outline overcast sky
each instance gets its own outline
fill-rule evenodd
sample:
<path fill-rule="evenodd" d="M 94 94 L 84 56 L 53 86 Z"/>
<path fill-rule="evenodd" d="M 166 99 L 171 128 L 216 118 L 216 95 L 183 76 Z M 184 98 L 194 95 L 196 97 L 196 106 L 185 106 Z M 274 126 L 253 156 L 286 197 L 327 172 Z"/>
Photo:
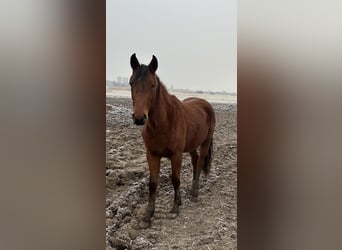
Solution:
<path fill-rule="evenodd" d="M 131 54 L 136 53 L 139 63 L 148 64 L 153 54 L 157 57 L 159 64 L 157 72 L 161 80 L 167 87 L 182 88 L 197 90 L 204 90 L 236 92 L 236 49 L 237 30 L 236 15 L 237 11 L 236 0 L 200 0 L 175 0 L 171 1 L 149 0 L 107 0 L 107 10 L 106 17 L 107 21 L 106 30 L 107 67 L 106 76 L 108 80 L 116 80 L 118 76 L 128 77 L 132 74 L 129 61 Z"/>

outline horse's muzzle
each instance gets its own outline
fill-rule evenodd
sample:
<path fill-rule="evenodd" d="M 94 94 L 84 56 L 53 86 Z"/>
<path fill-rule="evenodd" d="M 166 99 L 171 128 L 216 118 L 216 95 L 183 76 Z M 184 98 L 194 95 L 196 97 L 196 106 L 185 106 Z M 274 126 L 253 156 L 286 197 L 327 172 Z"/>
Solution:
<path fill-rule="evenodd" d="M 145 114 L 144 115 L 142 118 L 138 118 L 134 116 L 136 115 L 133 114 L 133 118 L 134 124 L 139 125 L 144 125 L 146 121 L 146 117 L 147 118 Z"/>

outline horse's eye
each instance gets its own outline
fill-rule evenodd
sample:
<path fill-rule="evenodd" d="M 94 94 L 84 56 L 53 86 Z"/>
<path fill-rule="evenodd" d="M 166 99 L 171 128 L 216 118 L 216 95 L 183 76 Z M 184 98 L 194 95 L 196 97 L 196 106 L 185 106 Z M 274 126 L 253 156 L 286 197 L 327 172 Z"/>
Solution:
<path fill-rule="evenodd" d="M 155 84 L 152 84 L 152 88 L 156 87 L 155 86 Z"/>

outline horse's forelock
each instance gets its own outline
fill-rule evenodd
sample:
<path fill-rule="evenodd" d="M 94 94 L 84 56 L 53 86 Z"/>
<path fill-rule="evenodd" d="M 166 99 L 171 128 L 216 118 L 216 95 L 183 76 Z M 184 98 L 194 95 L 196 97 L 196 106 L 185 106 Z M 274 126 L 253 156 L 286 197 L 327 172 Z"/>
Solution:
<path fill-rule="evenodd" d="M 137 80 L 143 81 L 148 75 L 149 71 L 148 66 L 142 64 L 142 65 L 139 66 L 134 75 L 134 79 Z"/>

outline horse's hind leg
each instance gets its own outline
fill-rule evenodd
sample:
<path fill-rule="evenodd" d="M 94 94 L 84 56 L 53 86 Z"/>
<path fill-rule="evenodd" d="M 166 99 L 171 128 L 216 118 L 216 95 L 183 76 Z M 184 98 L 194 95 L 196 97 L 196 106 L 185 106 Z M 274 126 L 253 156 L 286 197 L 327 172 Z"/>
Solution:
<path fill-rule="evenodd" d="M 179 187 L 180 185 L 180 173 L 182 158 L 182 153 L 176 153 L 171 157 L 172 175 L 172 182 L 174 189 L 174 199 L 173 206 L 170 212 L 173 213 L 179 213 L 179 205 L 182 205 L 181 198 Z"/>
<path fill-rule="evenodd" d="M 155 203 L 157 191 L 158 183 L 159 183 L 160 161 L 160 157 L 152 154 L 148 151 L 147 150 L 146 154 L 149 167 L 150 176 L 149 187 L 149 199 L 147 207 L 145 211 L 145 214 L 140 224 L 139 223 L 140 228 L 146 228 L 150 226 L 151 222 L 151 217 L 153 216 L 155 209 Z"/>
<path fill-rule="evenodd" d="M 209 141 L 208 139 L 204 141 L 200 148 L 200 153 L 198 159 L 195 161 L 197 162 L 196 167 L 194 165 L 193 170 L 194 168 L 193 176 L 192 191 L 192 195 L 195 197 L 197 197 L 199 193 L 199 177 L 202 169 L 205 162 L 205 158 L 208 154 L 209 147 L 210 143 L 210 139 Z M 191 154 L 192 158 L 194 157 L 192 151 Z M 196 155 L 197 157 L 197 152 Z"/>
<path fill-rule="evenodd" d="M 192 193 L 195 197 L 196 195 L 197 197 L 198 193 L 197 191 L 197 195 L 194 194 L 194 189 L 196 189 L 195 185 L 196 187 L 195 181 L 198 175 L 199 175 L 200 169 L 198 169 L 197 165 L 198 159 L 198 155 L 196 150 L 195 150 L 191 152 L 190 151 L 191 158 L 191 162 L 193 166 L 193 172 Z"/>
<path fill-rule="evenodd" d="M 194 180 L 196 175 L 197 169 L 197 167 L 198 155 L 196 150 L 190 152 L 191 157 L 191 161 L 193 168 L 193 178 Z"/>

